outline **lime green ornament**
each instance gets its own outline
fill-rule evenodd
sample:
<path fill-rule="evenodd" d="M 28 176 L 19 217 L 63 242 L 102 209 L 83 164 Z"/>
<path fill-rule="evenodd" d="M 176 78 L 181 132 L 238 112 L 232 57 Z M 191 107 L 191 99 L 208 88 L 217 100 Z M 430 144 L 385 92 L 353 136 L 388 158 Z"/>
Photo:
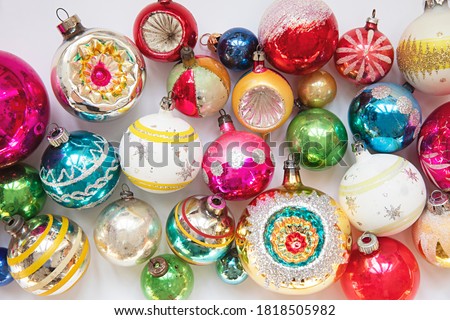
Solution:
<path fill-rule="evenodd" d="M 183 300 L 188 298 L 192 292 L 194 281 L 193 271 L 189 265 L 181 259 L 174 255 L 170 254 L 164 254 L 159 256 L 152 258 L 142 272 L 141 277 L 141 287 L 143 292 L 147 299 L 152 300 Z"/>

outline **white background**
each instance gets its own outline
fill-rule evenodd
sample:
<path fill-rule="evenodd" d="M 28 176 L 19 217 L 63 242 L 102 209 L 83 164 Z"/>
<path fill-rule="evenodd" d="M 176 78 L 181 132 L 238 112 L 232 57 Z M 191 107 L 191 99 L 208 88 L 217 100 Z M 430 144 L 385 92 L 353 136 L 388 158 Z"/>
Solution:
<path fill-rule="evenodd" d="M 78 14 L 85 26 L 107 28 L 132 37 L 132 29 L 135 18 L 142 8 L 151 2 L 142 0 L 124 1 L 115 0 L 39 1 L 0 0 L 0 49 L 16 54 L 30 64 L 42 78 L 47 88 L 51 104 L 51 122 L 55 122 L 69 130 L 84 129 L 101 134 L 111 141 L 119 141 L 126 128 L 139 117 L 158 111 L 160 98 L 166 94 L 165 82 L 172 65 L 147 60 L 147 81 L 139 104 L 125 116 L 113 122 L 95 124 L 82 121 L 71 116 L 60 106 L 54 97 L 50 84 L 50 70 L 54 53 L 63 40 L 56 27 L 59 22 L 55 15 L 56 8 L 63 7 L 71 14 Z M 91 266 L 84 277 L 71 291 L 52 299 L 144 299 L 140 287 L 140 274 L 143 266 L 128 268 L 118 267 L 110 264 L 99 255 L 93 242 L 92 230 L 97 216 L 106 204 L 118 199 L 118 189 L 106 203 L 96 208 L 82 212 L 61 207 L 49 198 L 43 212 L 67 216 L 81 225 L 88 235 L 91 242 Z M 373 7 L 377 9 L 380 31 L 384 32 L 396 48 L 402 32 L 410 22 L 423 12 L 423 0 L 382 0 L 370 1 L 342 0 L 326 0 L 338 19 L 340 35 L 353 28 L 363 26 Z M 200 34 L 216 32 L 223 32 L 233 27 L 245 27 L 257 34 L 259 19 L 272 0 L 207 0 L 179 0 L 178 2 L 190 9 L 197 21 Z M 263 290 L 250 279 L 238 286 L 230 286 L 220 281 L 216 275 L 214 265 L 201 267 L 193 266 L 196 282 L 190 299 L 346 299 L 338 283 L 315 295 L 289 297 Z M 420 257 L 412 244 L 410 229 L 394 237 L 407 245 L 417 257 L 421 271 L 421 283 L 417 299 L 450 299 L 450 271 L 432 266 Z M 183 190 L 173 194 L 157 195 L 146 193 L 132 186 L 135 196 L 151 203 L 164 221 L 173 206 L 179 201 L 190 195 L 210 192 L 199 175 L 193 183 Z M 339 183 L 347 168 L 337 166 L 327 171 L 319 172 L 301 171 L 304 184 L 317 188 L 336 198 Z M 333 74 L 338 82 L 337 98 L 327 108 L 337 114 L 347 126 L 347 106 L 360 88 L 340 79 L 331 61 L 324 69 Z M 217 117 L 202 119 L 187 119 L 198 131 L 204 143 L 211 141 L 218 136 Z M 25 292 L 15 282 L 6 287 L 0 287 L 0 299 L 41 299 Z M 436 107 L 447 101 L 447 97 L 429 97 L 416 91 L 415 95 L 422 107 L 424 118 Z M 38 168 L 41 155 L 48 144 L 44 140 L 41 145 L 25 162 Z M 281 185 L 283 156 L 276 155 L 277 168 L 270 187 Z M 417 165 L 417 157 L 414 143 L 400 154 Z M 404 80 L 395 65 L 385 80 L 401 84 Z M 237 220 L 248 201 L 228 203 Z M 288 123 L 272 135 L 272 140 L 283 141 Z M 0 246 L 8 246 L 9 236 L 0 229 Z M 169 249 L 163 237 L 158 253 L 169 253 Z M 345 157 L 346 164 L 353 164 L 354 158 L 349 149 Z M 208 54 L 207 49 L 197 44 L 196 53 Z M 229 72 L 234 84 L 241 73 Z M 287 76 L 295 89 L 298 77 Z M 230 112 L 230 103 L 225 107 Z M 126 180 L 122 174 L 121 183 Z M 240 128 L 236 120 L 235 125 Z"/>

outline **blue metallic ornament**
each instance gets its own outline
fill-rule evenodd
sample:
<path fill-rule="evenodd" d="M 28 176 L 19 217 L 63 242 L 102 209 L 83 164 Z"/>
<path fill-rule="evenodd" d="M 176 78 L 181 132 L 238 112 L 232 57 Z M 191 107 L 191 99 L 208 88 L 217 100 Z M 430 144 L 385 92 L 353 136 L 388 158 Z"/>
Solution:
<path fill-rule="evenodd" d="M 359 135 L 369 148 L 376 152 L 387 153 L 391 153 L 396 152 L 406 147 L 413 142 L 419 132 L 422 120 L 421 108 L 417 101 L 412 94 L 413 89 L 408 83 L 403 86 L 392 83 L 377 83 L 366 87 L 354 98 L 350 105 L 348 116 L 349 125 L 351 130 L 354 135 Z"/>
<path fill-rule="evenodd" d="M 242 264 L 239 258 L 238 253 L 236 248 L 232 248 L 220 259 L 216 263 L 216 270 L 218 275 L 221 280 L 228 284 L 235 285 L 239 284 L 243 282 L 247 279 L 248 275 L 244 269 Z"/>
<path fill-rule="evenodd" d="M 7 285 L 13 281 L 13 279 L 9 271 L 9 269 L 7 263 L 7 249 L 2 247 L 0 247 L 0 288 L 1 286 L 5 286 Z"/>
<path fill-rule="evenodd" d="M 51 145 L 47 147 L 41 159 L 40 174 L 44 189 L 51 198 L 64 207 L 80 209 L 95 207 L 104 201 L 112 194 L 120 176 L 120 169 L 118 156 L 114 148 L 106 139 L 99 135 L 86 131 L 74 131 L 69 134 L 64 128 L 56 127 L 47 137 Z"/>

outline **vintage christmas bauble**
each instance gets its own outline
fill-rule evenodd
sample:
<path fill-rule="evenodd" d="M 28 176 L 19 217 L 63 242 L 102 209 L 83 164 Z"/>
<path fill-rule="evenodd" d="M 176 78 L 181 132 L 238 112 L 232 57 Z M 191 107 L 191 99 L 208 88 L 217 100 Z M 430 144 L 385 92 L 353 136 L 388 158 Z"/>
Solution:
<path fill-rule="evenodd" d="M 345 154 L 347 147 L 348 136 L 344 125 L 338 117 L 328 110 L 319 108 L 315 108 L 302 111 L 291 121 L 287 130 L 286 139 L 290 144 L 290 150 L 297 155 L 301 166 L 310 170 L 322 170 L 327 169 L 339 163 Z"/>
<path fill-rule="evenodd" d="M 146 298 L 150 300 L 181 300 L 188 299 L 192 291 L 194 283 L 194 275 L 190 265 L 175 255 L 169 254 L 164 254 L 151 259 L 148 264 L 143 270 L 141 274 L 141 288 Z"/>
<path fill-rule="evenodd" d="M 412 252 L 404 245 L 395 239 L 389 238 L 378 238 L 373 234 L 369 233 L 365 233 L 357 240 L 357 245 L 352 251 L 347 268 L 341 279 L 341 285 L 344 292 L 348 299 L 357 300 L 413 300 L 419 288 L 420 278 L 420 272 L 418 264 Z"/>
<path fill-rule="evenodd" d="M 51 84 L 56 97 L 65 110 L 77 117 L 87 121 L 99 122 L 113 120 L 128 112 L 136 103 L 142 91 L 145 81 L 145 64 L 143 56 L 133 42 L 128 38 L 112 31 L 101 29 L 87 29 L 82 25 L 78 16 L 74 15 L 62 21 L 58 28 L 64 38 L 63 42 L 55 54 L 51 74 Z"/>
<path fill-rule="evenodd" d="M 284 77 L 274 70 L 264 67 L 265 54 L 261 51 L 255 51 L 253 57 L 254 63 L 252 71 L 245 74 L 236 84 L 233 90 L 232 97 L 232 106 L 236 117 L 243 126 L 255 132 L 266 134 L 275 130 L 284 124 L 291 114 L 294 102 L 293 92 L 290 85 Z"/>
<path fill-rule="evenodd" d="M 177 203 L 168 216 L 166 224 L 166 233 L 169 246 L 174 253 L 185 261 L 189 263 L 200 265 L 212 264 L 225 255 L 230 248 L 234 239 L 235 227 L 234 217 L 226 205 L 225 200 L 220 196 L 214 195 L 212 196 L 192 196 Z"/>
<path fill-rule="evenodd" d="M 168 62 L 179 60 L 182 47 L 187 46 L 194 48 L 196 44 L 198 32 L 197 25 L 195 19 L 190 11 L 180 4 L 169 0 L 159 0 L 142 9 L 136 18 L 133 29 L 134 39 L 139 50 L 148 58 L 159 61 Z"/>
<path fill-rule="evenodd" d="M 284 294 L 311 294 L 324 289 L 339 279 L 345 268 L 348 260 L 352 242 L 350 225 L 348 219 L 335 201 L 329 196 L 318 190 L 303 185 L 300 178 L 299 169 L 291 157 L 284 164 L 284 179 L 281 187 L 265 191 L 252 200 L 241 217 L 236 234 L 236 244 L 242 264 L 249 275 L 256 283 L 267 289 Z"/>
<path fill-rule="evenodd" d="M 450 230 L 450 205 L 448 196 L 439 190 L 434 190 L 429 198 L 427 207 L 412 228 L 413 241 L 417 249 L 427 261 L 436 266 L 446 268 L 450 268 L 450 240 L 448 235 Z"/>
<path fill-rule="evenodd" d="M 120 161 L 122 170 L 132 183 L 143 190 L 154 193 L 168 193 L 180 190 L 193 181 L 199 172 L 202 159 L 202 145 L 198 135 L 190 124 L 184 120 L 173 115 L 173 105 L 171 99 L 162 98 L 160 112 L 145 116 L 132 123 L 123 136 L 119 147 Z"/>
<path fill-rule="evenodd" d="M 13 166 L 0 170 L 0 220 L 3 220 L 17 214 L 22 216 L 26 221 L 38 214 L 42 209 L 46 201 L 46 194 L 44 190 L 39 176 L 39 172 L 33 167 L 22 163 L 20 163 Z"/>
<path fill-rule="evenodd" d="M 114 264 L 121 266 L 134 266 L 145 262 L 155 253 L 160 243 L 162 231 L 161 221 L 157 213 L 153 207 L 146 202 L 136 198 L 126 185 L 122 185 L 121 199 L 110 204 L 102 210 L 96 221 L 94 229 L 94 238 L 97 249 L 105 259 Z"/>
<path fill-rule="evenodd" d="M 278 0 L 273 2 L 263 15 L 259 27 L 259 41 L 271 65 L 283 72 L 291 74 L 307 74 L 315 71 L 321 68 L 330 60 L 334 53 L 338 40 L 338 25 L 334 14 L 327 4 L 320 0 Z"/>
<path fill-rule="evenodd" d="M 221 280 L 228 284 L 232 285 L 236 285 L 240 284 L 245 281 L 249 277 L 243 266 L 238 254 L 237 249 L 233 247 L 221 258 L 216 262 L 216 270 L 218 275 Z"/>
<path fill-rule="evenodd" d="M 450 52 L 448 48 L 450 45 L 450 10 L 447 0 L 426 0 L 424 13 L 416 19 L 406 28 L 401 37 L 397 50 L 397 60 L 399 68 L 408 82 L 417 89 L 427 94 L 436 95 L 445 95 L 450 94 L 450 88 L 449 84 L 450 78 Z"/>
<path fill-rule="evenodd" d="M 120 176 L 119 159 L 114 147 L 103 136 L 87 131 L 74 131 L 69 133 L 63 128 L 57 126 L 47 137 L 50 144 L 42 155 L 39 174 L 45 191 L 54 201 L 67 208 L 84 209 L 95 207 L 105 201 L 113 193 Z"/>
<path fill-rule="evenodd" d="M 334 58 L 335 65 L 339 73 L 346 79 L 357 84 L 371 84 L 379 81 L 387 75 L 392 67 L 394 56 L 394 50 L 392 45 L 388 38 L 378 30 L 378 20 L 375 16 L 375 9 L 371 17 L 368 18 L 364 27 L 352 29 L 343 35 L 339 40 Z"/>
<path fill-rule="evenodd" d="M 442 105 L 433 111 L 424 122 L 421 128 L 418 139 L 418 157 L 423 171 L 430 181 L 437 187 L 445 192 L 450 192 L 450 155 L 448 146 L 448 142 L 450 139 L 450 125 L 449 121 L 450 117 L 450 102 L 449 102 Z"/>
<path fill-rule="evenodd" d="M 331 74 L 325 71 L 321 70 L 317 70 L 317 71 L 301 77 L 298 83 L 297 88 L 298 97 L 300 104 L 308 108 L 321 108 L 333 101 L 336 95 L 337 89 L 336 81 Z"/>
<path fill-rule="evenodd" d="M 407 160 L 399 156 L 388 154 L 371 154 L 366 150 L 362 141 L 357 141 L 353 146 L 357 162 L 349 168 L 342 179 L 339 186 L 339 201 L 353 226 L 359 230 L 372 232 L 378 236 L 386 236 L 399 233 L 412 225 L 419 217 L 422 212 L 426 202 L 426 188 L 425 183 L 420 173 L 414 165 Z"/>
<path fill-rule="evenodd" d="M 6 52 L 0 51 L 0 153 L 0 168 L 9 166 L 28 157 L 38 146 L 43 139 L 50 115 L 50 109 L 48 97 L 44 84 L 33 68 L 24 61 L 16 56 Z"/>
<path fill-rule="evenodd" d="M 203 179 L 208 186 L 212 193 L 221 195 L 225 200 L 246 200 L 255 196 L 264 190 L 269 184 L 273 176 L 275 162 L 269 146 L 263 139 L 252 133 L 236 130 L 231 119 L 231 116 L 222 110 L 218 121 L 221 133 L 221 136 L 212 142 L 207 148 L 203 157 L 202 167 L 203 171 Z"/>
<path fill-rule="evenodd" d="M 367 145 L 371 149 L 377 152 L 386 153 L 396 152 L 403 149 L 412 143 L 419 133 L 422 117 L 421 109 L 419 104 L 412 94 L 411 88 L 406 84 L 403 87 L 393 83 L 377 83 L 366 87 L 353 99 L 350 105 L 348 113 L 348 120 L 350 128 L 353 134 L 359 136 Z"/>
<path fill-rule="evenodd" d="M 194 117 L 206 117 L 216 114 L 226 103 L 230 94 L 231 84 L 229 75 L 225 67 L 216 60 L 210 57 L 204 56 L 195 56 L 191 47 L 184 47 L 181 51 L 181 57 L 182 61 L 174 66 L 168 77 L 167 84 L 167 89 L 171 94 L 176 109 L 186 115 Z"/>
<path fill-rule="evenodd" d="M 12 237 L 9 245 L 7 262 L 12 276 L 21 287 L 28 292 L 42 296 L 49 296 L 63 293 L 73 287 L 81 278 L 87 270 L 90 260 L 89 244 L 87 236 L 77 224 L 66 217 L 47 214 L 48 215 L 39 215 L 25 222 L 21 216 L 14 216 L 6 226 L 6 230 Z"/>
<path fill-rule="evenodd" d="M 10 274 L 7 262 L 7 254 L 8 250 L 6 248 L 0 247 L 0 287 L 5 286 L 12 282 L 14 280 Z"/>

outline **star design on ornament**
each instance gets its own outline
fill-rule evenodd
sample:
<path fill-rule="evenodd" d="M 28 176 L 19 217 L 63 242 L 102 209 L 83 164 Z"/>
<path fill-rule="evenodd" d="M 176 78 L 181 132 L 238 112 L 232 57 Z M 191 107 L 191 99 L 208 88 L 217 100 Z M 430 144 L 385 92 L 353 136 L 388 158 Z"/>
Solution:
<path fill-rule="evenodd" d="M 395 220 L 400 217 L 401 213 L 401 205 L 395 208 L 394 206 L 390 205 L 390 208 L 385 207 L 386 212 L 387 213 L 383 216 L 390 219 L 388 220 Z"/>
<path fill-rule="evenodd" d="M 356 212 L 359 207 L 356 203 L 356 197 L 346 196 L 346 204 L 350 213 L 353 215 L 355 215 Z"/>
<path fill-rule="evenodd" d="M 184 180 L 182 181 L 187 181 L 188 178 L 192 178 L 193 176 L 193 172 L 196 170 L 188 163 L 187 162 L 186 166 L 181 169 L 181 171 L 176 173 L 178 175 Z"/>
<path fill-rule="evenodd" d="M 413 172 L 414 171 L 410 168 L 406 168 L 408 169 L 404 169 L 403 172 L 407 175 L 408 179 L 410 179 L 414 184 L 414 182 L 418 182 L 419 180 L 418 175 L 417 177 L 417 173 Z"/>

